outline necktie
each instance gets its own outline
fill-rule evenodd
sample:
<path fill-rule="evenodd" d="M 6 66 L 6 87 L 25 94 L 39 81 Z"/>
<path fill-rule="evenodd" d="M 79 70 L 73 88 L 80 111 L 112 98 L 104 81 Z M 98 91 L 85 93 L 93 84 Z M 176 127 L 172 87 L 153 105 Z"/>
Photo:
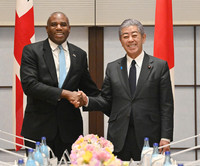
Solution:
<path fill-rule="evenodd" d="M 136 69 L 135 64 L 136 64 L 135 60 L 132 60 L 131 67 L 129 73 L 129 84 L 131 92 L 131 93 L 132 98 L 135 92 L 136 86 Z"/>
<path fill-rule="evenodd" d="M 131 67 L 129 73 L 129 84 L 132 98 L 134 94 L 135 93 L 136 85 L 136 69 L 135 64 L 136 64 L 135 60 L 132 60 Z M 134 126 L 133 110 L 131 107 L 130 119 L 129 124 L 130 126 Z"/>
<path fill-rule="evenodd" d="M 58 46 L 60 50 L 59 57 L 59 88 L 61 88 L 65 79 L 67 74 L 66 71 L 66 64 L 64 51 L 61 45 Z"/>

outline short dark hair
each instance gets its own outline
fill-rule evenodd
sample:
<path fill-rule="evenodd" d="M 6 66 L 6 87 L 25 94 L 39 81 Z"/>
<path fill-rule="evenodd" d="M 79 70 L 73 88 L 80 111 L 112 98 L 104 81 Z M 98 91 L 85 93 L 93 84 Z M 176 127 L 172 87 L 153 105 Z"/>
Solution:
<path fill-rule="evenodd" d="M 61 14 L 66 17 L 68 25 L 69 27 L 70 25 L 68 17 L 62 12 L 58 11 L 57 12 L 53 12 L 49 17 L 47 21 L 47 27 L 49 22 L 49 21 L 52 16 L 57 14 Z"/>

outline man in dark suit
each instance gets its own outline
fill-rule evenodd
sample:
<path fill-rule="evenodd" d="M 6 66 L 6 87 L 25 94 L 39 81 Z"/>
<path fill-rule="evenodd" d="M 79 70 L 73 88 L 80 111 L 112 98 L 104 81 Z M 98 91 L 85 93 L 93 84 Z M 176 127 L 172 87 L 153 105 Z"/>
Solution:
<path fill-rule="evenodd" d="M 149 137 L 151 147 L 154 142 L 160 143 L 160 146 L 170 143 L 173 139 L 173 97 L 169 70 L 167 62 L 149 55 L 143 51 L 143 47 L 146 37 L 143 26 L 139 21 L 131 19 L 126 19 L 121 25 L 119 29 L 119 38 L 123 48 L 125 49 L 126 53 L 125 57 L 119 59 L 107 65 L 106 73 L 102 88 L 101 95 L 97 97 L 89 97 L 89 103 L 87 103 L 88 98 L 83 94 L 83 98 L 85 102 L 86 106 L 85 110 L 102 110 L 105 114 L 109 116 L 107 137 L 114 145 L 114 154 L 123 160 L 129 160 L 132 158 L 137 161 L 139 161 L 144 141 L 144 137 Z M 169 150 L 169 146 L 161 149 L 162 152 Z"/>
<path fill-rule="evenodd" d="M 21 135 L 25 137 L 36 141 L 40 141 L 42 136 L 47 137 L 47 143 L 58 158 L 60 160 L 65 149 L 68 149 L 69 153 L 71 150 L 71 146 L 79 136 L 83 134 L 83 123 L 81 113 L 79 109 L 74 107 L 70 102 L 77 99 L 82 96 L 78 94 L 78 89 L 83 90 L 88 95 L 96 96 L 100 93 L 95 84 L 92 80 L 89 73 L 87 63 L 87 56 L 85 51 L 74 45 L 67 42 L 67 38 L 70 32 L 69 20 L 65 14 L 60 12 L 55 12 L 48 18 L 46 29 L 49 38 L 43 41 L 28 45 L 24 47 L 22 56 L 20 72 L 22 86 L 25 94 L 27 95 L 27 102 Z M 59 61 L 59 53 L 64 50 L 65 65 L 64 69 L 66 74 L 63 81 L 65 81 L 60 86 L 61 71 L 58 71 L 62 61 Z M 25 145 L 34 147 L 36 146 L 26 141 L 25 140 Z M 57 46 L 63 47 L 61 49 Z"/>

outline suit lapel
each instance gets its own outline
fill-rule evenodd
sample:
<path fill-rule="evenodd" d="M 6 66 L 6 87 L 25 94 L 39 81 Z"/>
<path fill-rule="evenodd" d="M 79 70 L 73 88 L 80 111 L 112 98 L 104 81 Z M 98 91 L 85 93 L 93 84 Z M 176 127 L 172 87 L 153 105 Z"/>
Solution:
<path fill-rule="evenodd" d="M 150 73 L 153 68 L 153 64 L 152 66 L 153 61 L 150 57 L 150 56 L 145 53 L 144 56 L 144 57 L 141 70 L 137 85 L 136 90 L 135 96 L 138 94 L 146 81 Z"/>
<path fill-rule="evenodd" d="M 52 53 L 48 40 L 47 38 L 46 41 L 45 39 L 43 46 L 44 44 L 43 50 L 44 48 L 44 59 L 51 75 L 53 81 L 55 81 L 58 86 L 58 82 L 57 77 L 55 64 Z"/>
<path fill-rule="evenodd" d="M 119 75 L 120 80 L 123 87 L 127 92 L 127 94 L 131 97 L 130 89 L 128 79 L 127 66 L 127 62 L 126 55 L 123 59 L 122 57 L 121 63 L 120 61 L 118 65 L 120 66 L 117 67 Z"/>

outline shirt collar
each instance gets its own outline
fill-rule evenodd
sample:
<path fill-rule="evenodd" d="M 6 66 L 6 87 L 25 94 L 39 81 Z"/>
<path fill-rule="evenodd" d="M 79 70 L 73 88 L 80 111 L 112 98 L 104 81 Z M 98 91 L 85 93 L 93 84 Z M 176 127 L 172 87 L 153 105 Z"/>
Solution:
<path fill-rule="evenodd" d="M 134 59 L 136 61 L 136 65 L 138 65 L 141 69 L 142 65 L 142 64 L 144 56 L 144 51 L 142 51 L 141 54 Z M 126 54 L 127 59 L 127 63 L 130 64 L 131 64 L 131 63 L 133 59 L 127 55 Z"/>
<path fill-rule="evenodd" d="M 48 38 L 49 43 L 52 50 L 53 51 L 54 51 L 58 48 L 58 44 L 55 43 Z M 62 46 L 65 51 L 68 51 L 68 47 L 67 42 L 63 42 L 65 43 L 62 43 Z"/>

